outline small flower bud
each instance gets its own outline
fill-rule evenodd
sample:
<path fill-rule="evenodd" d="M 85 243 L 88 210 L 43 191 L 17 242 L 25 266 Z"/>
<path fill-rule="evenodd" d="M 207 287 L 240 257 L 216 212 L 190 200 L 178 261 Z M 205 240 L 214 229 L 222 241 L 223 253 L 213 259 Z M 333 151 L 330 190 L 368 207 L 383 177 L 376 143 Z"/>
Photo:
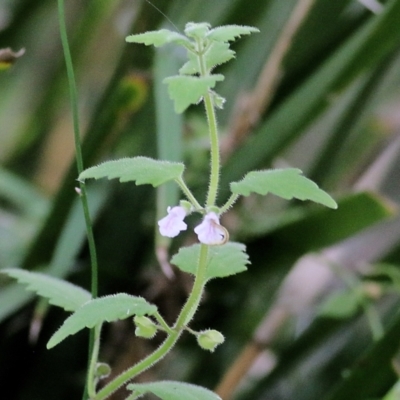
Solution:
<path fill-rule="evenodd" d="M 188 37 L 201 39 L 205 38 L 210 28 L 211 27 L 209 23 L 198 23 L 190 22 L 186 24 L 184 32 Z"/>
<path fill-rule="evenodd" d="M 215 330 L 207 330 L 200 332 L 197 337 L 197 340 L 200 347 L 206 350 L 213 352 L 217 346 L 223 343 L 225 339 L 223 335 L 219 332 Z"/>
<path fill-rule="evenodd" d="M 186 215 L 190 214 L 193 210 L 193 206 L 192 205 L 189 201 L 185 200 L 181 200 L 179 204 L 179 206 L 185 210 L 186 211 Z"/>
<path fill-rule="evenodd" d="M 135 335 L 138 337 L 147 338 L 145 339 L 150 339 L 154 337 L 157 331 L 157 327 L 155 323 L 149 318 L 145 316 L 135 316 L 134 318 L 134 322 L 136 326 Z"/>
<path fill-rule="evenodd" d="M 101 379 L 105 378 L 109 376 L 111 372 L 111 367 L 106 363 L 97 363 L 96 368 L 95 374 L 97 378 Z"/>

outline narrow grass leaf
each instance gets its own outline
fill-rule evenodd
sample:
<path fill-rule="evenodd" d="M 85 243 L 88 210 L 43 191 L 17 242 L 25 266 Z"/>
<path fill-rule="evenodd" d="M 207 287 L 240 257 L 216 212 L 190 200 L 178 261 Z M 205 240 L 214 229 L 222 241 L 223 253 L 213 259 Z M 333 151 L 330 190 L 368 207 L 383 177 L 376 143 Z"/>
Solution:
<path fill-rule="evenodd" d="M 240 182 L 232 182 L 230 185 L 232 193 L 248 196 L 252 192 L 264 195 L 271 193 L 288 200 L 295 198 L 301 200 L 310 200 L 324 205 L 331 208 L 336 209 L 337 205 L 330 195 L 320 189 L 314 182 L 303 176 L 301 170 L 294 168 L 280 169 L 257 171 L 249 172 Z"/>
<path fill-rule="evenodd" d="M 75 311 L 85 303 L 91 299 L 91 294 L 87 291 L 80 287 L 63 280 L 42 273 L 26 271 L 27 270 L 9 268 L 11 269 L 2 269 L 1 272 L 11 277 L 16 279 L 22 284 L 26 285 L 26 290 L 34 292 L 38 295 L 48 299 L 49 303 L 62 308 L 67 311 Z"/>
<path fill-rule="evenodd" d="M 161 399 L 164 400 L 222 400 L 218 395 L 211 391 L 202 387 L 191 384 L 181 382 L 169 381 L 160 381 L 158 382 L 135 384 L 129 384 L 127 387 L 128 390 L 132 390 L 134 395 L 140 396 L 149 393 L 153 393 Z"/>
<path fill-rule="evenodd" d="M 221 246 L 210 246 L 208 256 L 207 279 L 217 278 L 221 278 L 236 274 L 247 270 L 246 264 L 249 264 L 249 259 L 243 244 L 234 242 L 229 242 Z M 171 263 L 173 264 L 183 271 L 194 275 L 196 274 L 200 251 L 200 244 L 196 244 L 191 246 L 181 248 L 176 255 L 172 256 Z"/>
<path fill-rule="evenodd" d="M 149 303 L 144 298 L 129 295 L 124 293 L 114 295 L 106 296 L 94 299 L 84 304 L 65 320 L 63 324 L 50 339 L 47 345 L 49 349 L 57 345 L 67 337 L 76 333 L 85 328 L 91 328 L 106 321 L 110 322 L 118 320 L 125 319 L 134 315 L 142 316 L 146 314 L 151 315 L 157 311 L 157 307 Z"/>
<path fill-rule="evenodd" d="M 236 40 L 238 38 L 242 35 L 250 35 L 248 34 L 259 32 L 258 28 L 247 26 L 231 25 L 227 25 L 212 29 L 207 35 L 207 38 L 218 41 L 225 42 Z"/>
<path fill-rule="evenodd" d="M 175 110 L 177 113 L 181 113 L 192 104 L 198 103 L 208 90 L 214 87 L 217 81 L 221 81 L 225 78 L 218 74 L 204 77 L 186 76 L 175 76 L 164 79 L 164 82 L 168 84 L 168 88 L 170 97 L 175 102 Z"/>
<path fill-rule="evenodd" d="M 78 180 L 84 180 L 90 178 L 98 179 L 106 177 L 110 179 L 118 178 L 120 182 L 135 181 L 137 185 L 146 184 L 150 184 L 156 187 L 166 182 L 179 178 L 183 174 L 184 168 L 184 164 L 175 162 L 164 161 L 160 161 L 145 157 L 140 156 L 132 158 L 123 158 L 118 160 L 108 161 L 93 167 L 87 169 L 80 174 Z"/>
<path fill-rule="evenodd" d="M 348 318 L 356 314 L 360 307 L 361 302 L 363 301 L 360 295 L 355 291 L 351 291 L 347 290 L 336 293 L 331 296 L 320 306 L 318 311 L 318 315 L 321 316 L 339 319 Z"/>

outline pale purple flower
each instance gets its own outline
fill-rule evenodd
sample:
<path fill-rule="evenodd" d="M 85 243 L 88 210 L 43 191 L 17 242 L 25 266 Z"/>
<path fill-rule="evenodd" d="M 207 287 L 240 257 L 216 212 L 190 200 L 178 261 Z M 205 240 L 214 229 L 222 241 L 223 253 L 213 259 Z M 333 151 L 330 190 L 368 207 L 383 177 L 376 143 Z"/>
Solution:
<path fill-rule="evenodd" d="M 167 212 L 168 210 L 168 215 L 160 220 L 158 222 L 160 232 L 162 236 L 171 237 L 171 238 L 176 236 L 182 231 L 187 229 L 187 224 L 183 221 L 186 215 L 186 209 L 180 206 L 176 206 L 174 207 L 168 207 Z"/>
<path fill-rule="evenodd" d="M 229 235 L 227 231 L 224 227 L 220 225 L 219 218 L 215 212 L 209 212 L 204 218 L 201 224 L 197 226 L 194 230 L 197 235 L 200 242 L 204 244 L 211 245 L 218 245 L 223 244 L 229 239 Z"/>

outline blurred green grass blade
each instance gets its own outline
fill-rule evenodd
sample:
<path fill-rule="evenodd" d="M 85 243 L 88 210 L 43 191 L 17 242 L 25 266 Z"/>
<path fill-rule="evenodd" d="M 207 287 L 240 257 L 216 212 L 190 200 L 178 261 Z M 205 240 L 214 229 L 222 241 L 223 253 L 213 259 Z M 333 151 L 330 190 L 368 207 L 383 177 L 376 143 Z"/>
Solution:
<path fill-rule="evenodd" d="M 116 72 L 97 107 L 83 141 L 82 148 L 83 156 L 85 165 L 91 165 L 105 149 L 98 144 L 105 142 L 110 136 L 120 121 L 118 117 L 118 112 L 125 102 L 125 100 L 120 98 L 118 88 L 119 88 L 121 69 L 125 69 L 127 61 L 125 57 L 121 57 L 120 64 L 117 68 Z M 59 190 L 56 195 L 51 206 L 51 209 L 41 229 L 27 253 L 23 265 L 25 267 L 47 263 L 49 258 L 49 250 L 55 245 L 56 239 L 55 232 L 59 232 L 66 220 L 68 213 L 76 195 L 74 188 L 76 185 L 77 173 L 75 161 L 72 161 Z"/>
<path fill-rule="evenodd" d="M 86 239 L 86 228 L 80 201 L 76 199 L 68 216 L 67 221 L 59 235 L 57 243 L 49 265 L 49 274 L 62 278 L 72 269 L 73 263 Z M 107 199 L 109 191 L 107 184 L 96 184 L 87 188 L 91 216 L 93 221 L 94 220 Z"/>
<path fill-rule="evenodd" d="M 397 381 L 396 383 L 390 390 L 382 399 L 383 400 L 398 400 L 400 397 L 400 381 Z"/>
<path fill-rule="evenodd" d="M 32 149 L 35 144 L 41 143 L 51 127 L 50 121 L 59 110 L 61 99 L 65 94 L 65 76 L 64 63 L 59 62 L 61 54 L 54 53 L 54 49 L 52 53 L 54 67 L 48 74 L 45 83 L 41 85 L 40 90 L 36 95 L 40 96 L 38 102 L 35 97 L 35 101 L 30 103 L 30 113 L 27 117 L 26 123 L 21 127 L 21 132 L 17 132 L 15 145 L 8 157 L 7 164 L 13 165 L 30 157 L 36 152 Z M 78 76 L 82 74 L 87 65 L 88 50 L 92 44 L 92 39 L 98 35 L 106 16 L 109 16 L 117 6 L 117 2 L 111 2 L 107 0 L 90 0 L 82 8 L 80 13 L 71 13 L 74 17 L 73 21 L 69 20 L 69 24 L 74 24 L 74 30 L 71 29 L 71 51 L 73 55 L 75 68 Z M 35 67 L 29 66 L 26 72 L 28 82 L 35 78 Z M 37 58 L 33 58 L 33 62 L 38 62 Z M 56 7 L 51 11 L 56 13 Z M 18 85 L 13 86 L 18 90 Z M 37 54 L 41 53 L 36 50 Z"/>
<path fill-rule="evenodd" d="M 70 272 L 74 265 L 73 263 L 83 244 L 86 237 L 86 229 L 82 212 L 80 201 L 76 200 L 67 218 L 67 222 L 59 236 L 56 247 L 49 266 L 42 272 L 60 278 L 65 278 Z M 34 296 L 33 294 L 28 292 L 20 285 L 13 283 L 0 289 L 0 322 L 17 311 L 19 309 L 27 304 Z M 88 189 L 91 213 L 94 218 L 106 200 L 108 191 L 106 185 L 96 185 Z"/>
<path fill-rule="evenodd" d="M 246 171 L 256 168 L 262 163 L 270 162 L 280 150 L 302 133 L 304 127 L 327 107 L 329 96 L 340 91 L 355 78 L 368 68 L 373 68 L 397 46 L 400 41 L 400 31 L 397 26 L 400 18 L 400 0 L 393 0 L 387 4 L 384 12 L 370 20 L 363 26 L 306 82 L 284 103 L 276 110 L 255 135 L 250 138 L 245 145 L 234 154 L 223 169 L 221 182 L 224 188 L 230 181 L 240 178 Z"/>
<path fill-rule="evenodd" d="M 338 201 L 338 209 L 334 211 L 325 209 L 315 209 L 304 215 L 300 219 L 278 229 L 274 231 L 274 236 L 291 246 L 295 248 L 301 248 L 308 251 L 328 246 L 347 238 L 360 231 L 380 221 L 389 217 L 394 216 L 395 210 L 383 199 L 372 193 L 364 192 L 348 196 Z"/>
<path fill-rule="evenodd" d="M 214 0 L 191 1 L 183 0 L 179 0 L 171 2 L 171 10 L 168 15 L 172 22 L 182 29 L 188 21 L 192 21 L 201 22 L 206 21 L 213 26 L 220 24 L 222 19 L 226 16 L 235 4 L 239 3 L 243 0 L 218 0 L 218 3 Z"/>
<path fill-rule="evenodd" d="M 38 218 L 42 216 L 47 209 L 48 203 L 46 199 L 27 181 L 7 170 L 3 168 L 0 168 L 0 197 L 6 200 L 19 209 L 24 214 L 28 217 Z"/>
<path fill-rule="evenodd" d="M 360 358 L 352 367 L 348 376 L 341 381 L 333 391 L 324 396 L 323 400 L 341 400 L 345 399 L 358 400 L 363 400 L 377 396 L 391 384 L 395 383 L 395 373 L 392 366 L 392 360 L 398 352 L 398 348 L 400 332 L 400 313 L 396 314 L 387 330 L 383 338 L 371 345 Z"/>
<path fill-rule="evenodd" d="M 220 118 L 222 124 L 226 123 L 231 113 L 234 112 L 235 100 L 240 92 L 251 90 L 257 80 L 258 76 L 281 33 L 282 28 L 289 17 L 298 0 L 270 0 L 261 6 L 254 20 L 245 23 L 256 26 L 260 31 L 260 33 L 249 37 L 235 45 L 235 52 L 238 46 L 238 56 L 223 69 L 225 74 L 225 81 L 220 83 L 218 93 L 224 96 L 227 100 Z M 235 15 L 232 20 L 235 24 L 242 19 L 243 15 Z M 250 11 L 246 9 L 246 17 Z"/>
<path fill-rule="evenodd" d="M 155 54 L 154 65 L 154 94 L 156 110 L 157 144 L 157 154 L 159 159 L 171 161 L 181 162 L 183 158 L 183 115 L 175 113 L 173 103 L 169 97 L 167 87 L 163 82 L 165 78 L 176 74 L 180 66 L 179 60 L 171 46 L 167 46 L 157 50 Z M 168 206 L 172 206 L 178 203 L 179 195 L 179 189 L 174 182 L 169 182 L 157 188 L 157 202 L 156 219 L 158 220 L 165 216 L 166 212 Z M 158 241 L 167 242 L 170 240 L 157 235 Z"/>
<path fill-rule="evenodd" d="M 1 322 L 8 317 L 13 314 L 27 303 L 34 298 L 34 294 L 26 291 L 22 286 L 16 283 L 13 283 L 9 285 L 0 289 L 0 322 Z"/>
<path fill-rule="evenodd" d="M 359 163 L 366 151 L 370 149 L 376 135 L 372 136 L 363 130 L 361 131 L 362 139 L 357 141 L 358 146 L 351 146 L 350 143 L 357 139 L 353 137 L 352 130 L 370 110 L 370 106 L 379 90 L 389 69 L 392 65 L 392 57 L 375 70 L 359 82 L 358 82 L 351 100 L 348 103 L 346 108 L 335 121 L 330 138 L 318 155 L 317 159 L 314 163 L 312 170 L 308 174 L 310 178 L 320 183 L 328 182 L 332 188 L 335 183 L 343 177 L 344 173 L 351 170 L 351 164 Z M 351 148 L 350 153 L 345 150 Z M 336 157 L 331 157 L 333 153 Z"/>

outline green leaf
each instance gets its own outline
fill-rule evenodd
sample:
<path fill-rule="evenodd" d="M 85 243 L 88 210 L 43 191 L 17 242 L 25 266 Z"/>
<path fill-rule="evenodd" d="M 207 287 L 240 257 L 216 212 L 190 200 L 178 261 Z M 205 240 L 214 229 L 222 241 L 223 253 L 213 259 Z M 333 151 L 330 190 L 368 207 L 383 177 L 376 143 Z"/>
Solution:
<path fill-rule="evenodd" d="M 139 396 L 151 392 L 163 400 L 222 400 L 218 395 L 211 391 L 202 387 L 191 384 L 181 382 L 169 381 L 161 381 L 157 382 L 136 384 L 129 384 L 127 387 L 128 390 L 132 390 L 134 394 Z"/>
<path fill-rule="evenodd" d="M 105 321 L 110 322 L 121 319 L 125 319 L 134 315 L 142 316 L 146 314 L 151 315 L 157 311 L 157 307 L 149 303 L 144 298 L 129 295 L 124 293 L 119 294 L 102 297 L 94 299 L 84 304 L 65 320 L 63 324 L 59 329 L 50 339 L 47 345 L 49 349 L 53 347 L 65 339 L 67 336 L 72 335 L 85 328 L 91 328 Z"/>
<path fill-rule="evenodd" d="M 207 70 L 210 71 L 216 66 L 225 63 L 234 58 L 235 54 L 233 50 L 229 49 L 229 44 L 222 42 L 213 42 L 205 53 L 204 56 Z M 189 51 L 188 50 L 188 55 L 189 61 L 187 62 L 180 68 L 179 73 L 186 75 L 191 75 L 196 74 L 201 72 L 199 66 L 198 60 L 196 55 Z"/>
<path fill-rule="evenodd" d="M 206 36 L 211 26 L 209 23 L 203 22 L 200 23 L 188 22 L 185 27 L 184 31 L 187 36 L 195 39 L 196 40 L 198 39 L 203 40 Z"/>
<path fill-rule="evenodd" d="M 151 184 L 156 187 L 166 182 L 179 178 L 183 174 L 184 168 L 184 164 L 175 162 L 164 161 L 160 161 L 145 157 L 140 156 L 132 158 L 124 158 L 117 160 L 105 162 L 94 167 L 88 168 L 79 175 L 78 180 L 84 180 L 88 178 L 92 178 L 97 179 L 107 177 L 108 179 L 119 178 L 120 182 L 136 181 L 136 185 L 147 184 Z"/>
<path fill-rule="evenodd" d="M 336 209 L 337 205 L 330 195 L 320 189 L 314 182 L 303 176 L 301 170 L 295 168 L 281 169 L 248 172 L 240 182 L 232 182 L 230 186 L 233 193 L 247 196 L 252 192 L 264 195 L 271 193 L 288 200 L 295 198 L 301 200 L 310 200 L 324 205 L 331 208 Z"/>
<path fill-rule="evenodd" d="M 50 304 L 60 307 L 68 311 L 74 311 L 76 310 L 91 299 L 91 294 L 87 291 L 78 286 L 72 284 L 68 282 L 45 274 L 18 269 L 9 268 L 11 269 L 2 269 L 1 272 L 11 277 L 16 279 L 22 284 L 26 285 L 26 290 L 35 292 L 36 294 L 46 298 Z"/>
<path fill-rule="evenodd" d="M 234 242 L 229 242 L 221 246 L 212 246 L 209 248 L 207 273 L 206 275 L 207 279 L 217 278 L 221 278 L 236 274 L 247 270 L 246 264 L 249 264 L 249 259 L 243 244 Z M 191 246 L 182 248 L 172 257 L 171 262 L 173 264 L 183 271 L 195 275 L 197 270 L 197 266 L 200 253 L 200 244 L 196 244 Z"/>
<path fill-rule="evenodd" d="M 208 39 L 214 40 L 222 42 L 226 42 L 235 40 L 242 35 L 250 35 L 248 34 L 259 32 L 258 28 L 248 26 L 230 25 L 218 27 L 211 30 L 210 31 L 207 36 Z"/>
<path fill-rule="evenodd" d="M 165 29 L 160 29 L 162 30 L 145 32 L 145 33 L 131 35 L 126 37 L 126 42 L 133 43 L 141 43 L 147 45 L 154 45 L 155 47 L 159 47 L 172 42 L 191 48 L 192 44 L 190 40 L 184 36 L 176 32 Z"/>
<path fill-rule="evenodd" d="M 201 77 L 189 76 L 175 76 L 164 79 L 164 82 L 168 84 L 170 98 L 175 101 L 175 110 L 178 114 L 182 112 L 192 104 L 197 104 L 209 89 L 214 87 L 217 81 L 221 81 L 225 78 L 221 75 L 212 75 L 210 76 Z"/>
<path fill-rule="evenodd" d="M 336 293 L 331 296 L 323 303 L 317 313 L 322 316 L 341 319 L 342 318 L 347 318 L 353 316 L 358 310 L 360 306 L 360 296 L 357 292 L 353 291 L 342 291 L 341 293 Z"/>

